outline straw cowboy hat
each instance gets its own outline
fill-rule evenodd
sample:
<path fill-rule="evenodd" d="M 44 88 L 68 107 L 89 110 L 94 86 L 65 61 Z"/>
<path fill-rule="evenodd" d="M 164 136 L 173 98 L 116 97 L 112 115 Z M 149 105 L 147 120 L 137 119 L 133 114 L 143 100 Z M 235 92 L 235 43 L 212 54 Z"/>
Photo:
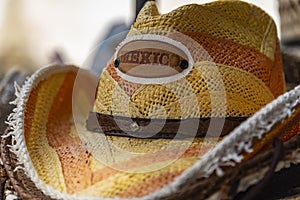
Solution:
<path fill-rule="evenodd" d="M 148 2 L 139 14 L 127 37 L 119 46 L 99 78 L 94 76 L 87 71 L 74 66 L 52 66 L 41 69 L 32 75 L 20 88 L 16 86 L 15 110 L 8 118 L 9 128 L 4 135 L 2 141 L 2 160 L 17 192 L 25 199 L 144 199 L 231 198 L 263 179 L 269 168 L 278 170 L 290 164 L 300 162 L 297 154 L 300 111 L 300 87 L 285 93 L 284 77 L 275 23 L 266 13 L 256 6 L 240 1 L 218 1 L 201 5 L 194 4 L 183 6 L 167 14 L 159 14 L 155 2 Z M 282 149 L 282 141 L 285 148 L 285 157 L 276 165 L 280 158 L 279 154 L 272 154 Z M 275 150 L 271 147 L 274 140 Z"/>

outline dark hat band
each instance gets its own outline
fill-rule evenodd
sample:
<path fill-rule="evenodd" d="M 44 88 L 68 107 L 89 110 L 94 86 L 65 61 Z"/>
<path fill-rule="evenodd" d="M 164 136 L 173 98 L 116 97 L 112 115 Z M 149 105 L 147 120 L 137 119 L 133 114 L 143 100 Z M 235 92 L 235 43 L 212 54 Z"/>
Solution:
<path fill-rule="evenodd" d="M 237 117 L 215 118 L 192 118 L 180 120 L 181 119 L 155 119 L 133 118 L 109 115 L 92 112 L 90 112 L 87 122 L 86 127 L 90 131 L 101 133 L 108 135 L 129 137 L 140 138 L 149 138 L 153 139 L 158 138 L 173 139 L 173 138 L 177 139 L 197 137 L 214 137 L 223 136 L 229 133 L 236 127 L 248 118 L 246 117 Z M 211 123 L 213 123 L 213 130 L 208 131 Z"/>

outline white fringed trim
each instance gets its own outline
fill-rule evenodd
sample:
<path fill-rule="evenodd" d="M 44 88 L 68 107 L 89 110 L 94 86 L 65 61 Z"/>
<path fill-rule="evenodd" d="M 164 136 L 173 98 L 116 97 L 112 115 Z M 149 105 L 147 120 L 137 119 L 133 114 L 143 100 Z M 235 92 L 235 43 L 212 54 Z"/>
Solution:
<path fill-rule="evenodd" d="M 192 70 L 194 63 L 194 61 L 190 52 L 185 45 L 168 37 L 163 36 L 159 35 L 149 34 L 143 34 L 141 35 L 137 35 L 129 37 L 122 41 L 116 49 L 115 56 L 114 54 L 114 58 L 116 61 L 119 52 L 122 47 L 129 43 L 133 41 L 156 41 L 168 44 L 173 46 L 179 49 L 184 52 L 184 54 L 188 57 L 188 61 L 189 65 L 187 69 L 183 70 L 181 73 L 174 75 L 166 77 L 152 78 L 144 78 L 128 75 L 122 72 L 117 68 L 116 69 L 117 75 L 126 80 L 130 82 L 141 84 L 164 84 L 172 82 L 183 78 Z"/>
<path fill-rule="evenodd" d="M 277 123 L 281 122 L 292 115 L 296 106 L 300 104 L 300 86 L 291 91 L 286 93 L 278 98 L 255 114 L 243 123 L 222 140 L 215 148 L 206 154 L 193 166 L 178 177 L 175 181 L 158 191 L 142 198 L 132 198 L 135 199 L 155 199 L 168 196 L 180 189 L 182 185 L 201 177 L 207 177 L 214 172 L 219 176 L 223 176 L 224 173 L 221 167 L 226 166 L 236 166 L 243 158 L 243 151 L 252 152 L 252 143 L 253 139 L 260 139 Z M 18 160 L 18 165 L 16 169 L 22 168 L 27 176 L 34 182 L 37 188 L 41 190 L 45 194 L 53 198 L 60 199 L 68 199 L 72 200 L 76 199 L 85 200 L 108 200 L 112 198 L 86 197 L 78 197 L 64 193 L 62 193 L 46 184 L 39 178 L 30 158 L 23 133 L 24 113 L 25 106 L 31 91 L 39 82 L 53 74 L 61 72 L 74 70 L 74 67 L 52 67 L 42 69 L 33 74 L 25 83 L 22 88 L 15 85 L 17 99 L 12 102 L 18 106 L 13 110 L 13 114 L 9 115 L 7 123 L 13 130 L 3 137 L 12 136 L 12 144 L 9 150 L 16 155 Z M 20 167 L 24 164 L 24 168 Z"/>
<path fill-rule="evenodd" d="M 13 194 L 9 194 L 7 195 L 6 196 L 6 200 L 19 200 L 21 199 L 17 196 Z"/>

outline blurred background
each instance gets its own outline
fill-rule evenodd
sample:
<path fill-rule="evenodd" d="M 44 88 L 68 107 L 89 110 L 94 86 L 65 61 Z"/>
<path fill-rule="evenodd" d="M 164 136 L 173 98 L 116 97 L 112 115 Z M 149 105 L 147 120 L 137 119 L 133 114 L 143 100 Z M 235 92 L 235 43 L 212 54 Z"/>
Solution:
<path fill-rule="evenodd" d="M 85 61 L 92 51 L 102 51 L 96 46 L 113 33 L 128 29 L 134 20 L 136 15 L 136 0 L 111 0 L 107 1 L 101 0 L 6 0 L 0 0 L 0 69 L 5 72 L 11 67 L 23 67 L 27 69 L 34 70 L 39 67 L 43 66 L 61 59 L 68 63 L 72 63 L 86 68 L 91 66 L 86 66 Z M 156 0 L 158 4 L 160 12 L 165 13 L 185 4 L 194 3 L 202 4 L 211 1 L 207 0 Z M 277 0 L 270 0 L 266 1 L 260 0 L 245 0 L 261 7 L 274 18 L 279 29 L 279 23 L 278 4 Z"/>

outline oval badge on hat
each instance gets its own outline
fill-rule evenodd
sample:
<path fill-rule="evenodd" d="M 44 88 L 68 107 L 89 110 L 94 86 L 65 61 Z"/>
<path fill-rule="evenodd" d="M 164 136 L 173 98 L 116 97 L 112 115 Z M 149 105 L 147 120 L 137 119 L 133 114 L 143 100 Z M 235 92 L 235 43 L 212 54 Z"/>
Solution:
<path fill-rule="evenodd" d="M 183 78 L 189 73 L 193 66 L 194 62 L 189 50 L 181 43 L 164 36 L 156 35 L 147 34 L 143 35 L 139 35 L 127 38 L 119 46 L 116 51 L 114 59 L 114 65 L 119 76 L 128 81 L 143 84 L 161 84 L 171 82 Z"/>

